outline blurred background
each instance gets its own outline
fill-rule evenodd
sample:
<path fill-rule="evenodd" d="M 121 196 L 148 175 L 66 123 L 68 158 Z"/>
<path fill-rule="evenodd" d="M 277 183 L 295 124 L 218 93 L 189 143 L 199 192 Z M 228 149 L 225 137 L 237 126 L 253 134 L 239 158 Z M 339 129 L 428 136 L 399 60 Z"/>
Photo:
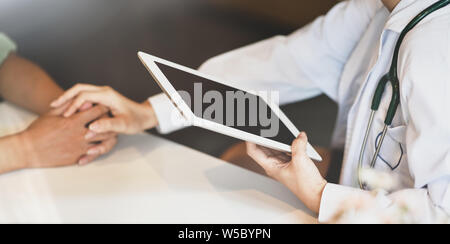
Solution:
<path fill-rule="evenodd" d="M 142 0 L 0 0 L 0 31 L 5 33 L 15 40 L 19 47 L 20 54 L 39 64 L 50 73 L 63 88 L 68 88 L 78 82 L 102 85 L 109 85 L 133 100 L 143 101 L 148 97 L 161 91 L 137 58 L 136 53 L 140 50 L 192 68 L 197 68 L 208 58 L 239 47 L 280 34 L 286 35 L 303 26 L 328 10 L 338 1 L 334 0 Z M 282 108 L 299 129 L 307 131 L 312 144 L 327 147 L 329 143 L 336 115 L 336 106 L 327 98 L 322 96 L 308 101 L 289 105 Z M 189 128 L 164 137 L 214 156 L 219 156 L 238 140 L 196 128 Z"/>

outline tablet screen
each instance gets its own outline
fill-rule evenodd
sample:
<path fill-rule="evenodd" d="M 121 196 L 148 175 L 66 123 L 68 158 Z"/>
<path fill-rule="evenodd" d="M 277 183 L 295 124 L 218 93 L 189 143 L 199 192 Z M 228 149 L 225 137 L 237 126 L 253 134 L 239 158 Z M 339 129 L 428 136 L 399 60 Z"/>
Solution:
<path fill-rule="evenodd" d="M 270 139 L 290 146 L 295 139 L 294 135 L 278 117 L 261 97 L 216 82 L 157 62 L 156 63 L 158 67 L 178 92 L 189 107 L 194 112 L 195 116 L 246 132 L 255 135 Z"/>

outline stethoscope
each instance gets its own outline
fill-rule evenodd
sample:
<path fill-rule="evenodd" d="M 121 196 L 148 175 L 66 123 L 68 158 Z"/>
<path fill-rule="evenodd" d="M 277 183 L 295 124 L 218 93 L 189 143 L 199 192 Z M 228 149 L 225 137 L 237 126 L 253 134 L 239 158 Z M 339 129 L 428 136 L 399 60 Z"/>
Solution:
<path fill-rule="evenodd" d="M 400 83 L 398 77 L 398 69 L 397 67 L 400 48 L 405 36 L 418 24 L 429 15 L 434 12 L 450 4 L 450 0 L 440 0 L 423 11 L 410 22 L 401 33 L 396 45 L 391 66 L 389 72 L 381 78 L 375 91 L 372 103 L 370 116 L 360 153 L 358 165 L 358 182 L 361 189 L 366 189 L 366 185 L 361 179 L 361 174 L 364 157 L 364 152 L 368 143 L 368 139 L 376 113 L 379 108 L 386 86 L 388 82 L 391 84 L 392 90 L 392 97 L 384 123 L 384 127 L 379 142 L 376 146 L 376 151 L 370 163 L 370 168 L 375 168 L 378 157 L 387 132 L 392 123 L 400 103 Z"/>

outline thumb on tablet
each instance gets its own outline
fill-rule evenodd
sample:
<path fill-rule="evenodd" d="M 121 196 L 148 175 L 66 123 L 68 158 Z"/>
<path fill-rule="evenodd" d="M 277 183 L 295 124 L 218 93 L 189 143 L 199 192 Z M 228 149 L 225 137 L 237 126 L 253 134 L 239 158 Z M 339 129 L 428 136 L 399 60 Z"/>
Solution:
<path fill-rule="evenodd" d="M 307 154 L 307 150 L 308 140 L 307 135 L 305 132 L 301 132 L 297 138 L 293 143 L 292 145 L 292 149 L 293 157 L 294 159 L 300 156 L 304 156 L 308 157 Z"/>

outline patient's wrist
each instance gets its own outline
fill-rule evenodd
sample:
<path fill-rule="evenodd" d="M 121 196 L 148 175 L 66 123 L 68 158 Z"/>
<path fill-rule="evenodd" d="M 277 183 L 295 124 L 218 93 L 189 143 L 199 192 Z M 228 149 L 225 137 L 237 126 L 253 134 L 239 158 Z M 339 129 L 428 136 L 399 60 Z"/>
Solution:
<path fill-rule="evenodd" d="M 0 138 L 0 174 L 12 171 L 23 169 L 27 167 L 27 158 L 30 156 L 26 149 L 26 143 L 29 143 L 23 140 L 22 133 L 18 134 L 2 138 Z"/>
<path fill-rule="evenodd" d="M 20 145 L 18 148 L 18 153 L 21 154 L 17 156 L 19 160 L 19 165 L 20 169 L 31 168 L 34 162 L 37 158 L 37 153 L 34 140 L 27 131 L 24 131 L 16 136 L 16 142 Z"/>

